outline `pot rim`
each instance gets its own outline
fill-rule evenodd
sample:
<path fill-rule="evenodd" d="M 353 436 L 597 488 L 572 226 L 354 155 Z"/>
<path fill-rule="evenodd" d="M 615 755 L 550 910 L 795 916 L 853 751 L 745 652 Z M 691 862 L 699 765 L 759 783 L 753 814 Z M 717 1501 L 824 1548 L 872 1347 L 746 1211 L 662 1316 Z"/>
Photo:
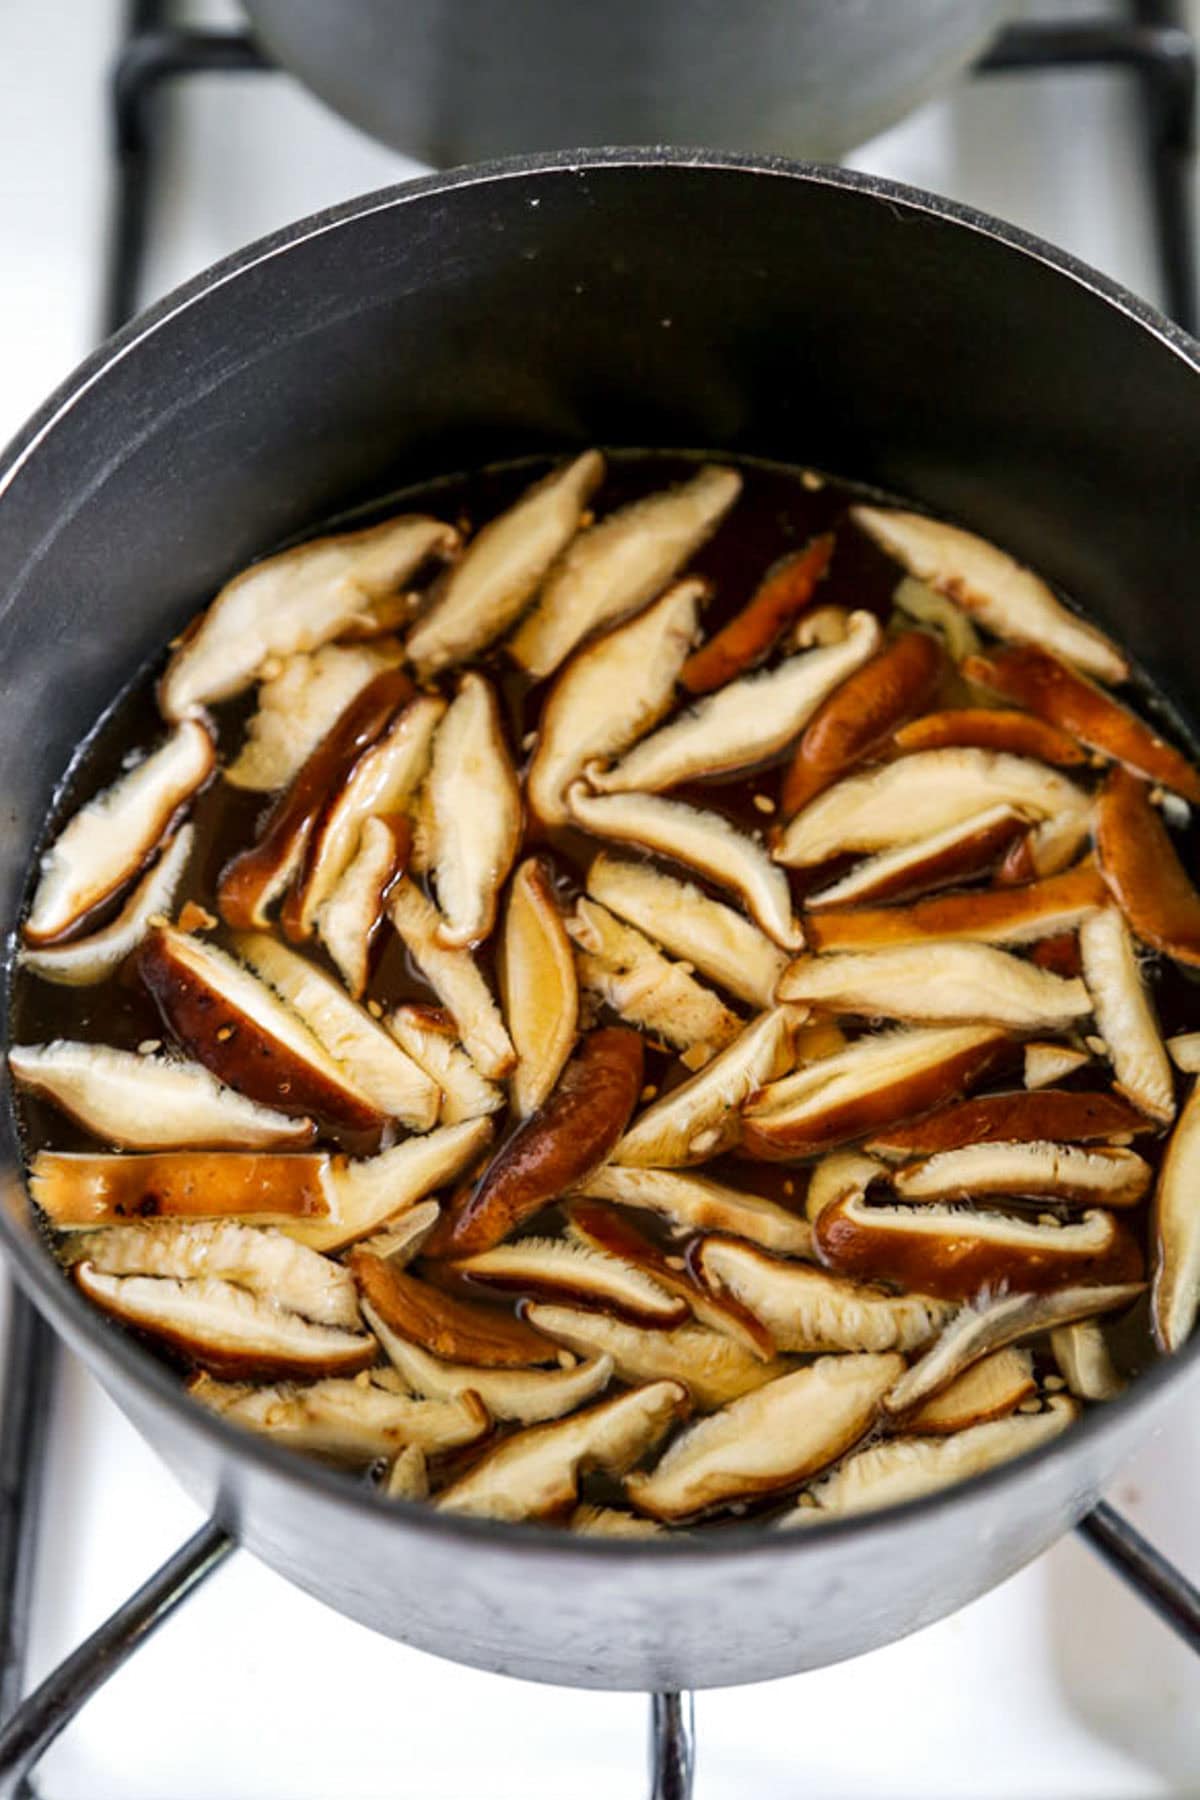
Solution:
<path fill-rule="evenodd" d="M 1137 1376 L 1120 1397 L 1084 1413 L 1065 1434 L 1012 1462 L 953 1487 L 862 1515 L 827 1521 L 808 1531 L 772 1531 L 752 1522 L 711 1532 L 630 1540 L 577 1535 L 553 1527 L 444 1514 L 423 1503 L 393 1500 L 331 1468 L 243 1431 L 190 1399 L 176 1374 L 78 1293 L 39 1240 L 23 1233 L 0 1206 L 0 1244 L 22 1286 L 60 1335 L 59 1314 L 100 1365 L 112 1363 L 129 1383 L 141 1386 L 222 1454 L 244 1460 L 268 1476 L 377 1521 L 389 1513 L 401 1530 L 439 1541 L 486 1544 L 570 1563 L 585 1557 L 596 1564 L 674 1562 L 709 1566 L 769 1553 L 778 1559 L 820 1555 L 822 1548 L 912 1525 L 1013 1488 L 1084 1442 L 1099 1441 L 1122 1427 L 1132 1408 L 1147 1405 L 1200 1371 L 1200 1328 L 1185 1349 Z M 774 156 L 655 146 L 602 148 L 512 157 L 458 168 L 370 192 L 309 216 L 234 252 L 166 295 L 92 352 L 52 394 L 0 456 L 0 502 L 18 482 L 23 469 L 80 399 L 119 363 L 209 294 L 296 247 L 346 225 L 459 189 L 533 178 L 583 177 L 608 169 L 707 170 L 835 188 L 993 240 L 1009 252 L 1032 259 L 1108 304 L 1200 376 L 1200 343 L 1145 301 L 1064 250 L 978 210 L 932 193 L 865 173 Z M 19 1161 L 11 1088 L 6 1095 L 7 1135 Z M 11 979 L 15 935 L 8 934 L 6 976 Z"/>

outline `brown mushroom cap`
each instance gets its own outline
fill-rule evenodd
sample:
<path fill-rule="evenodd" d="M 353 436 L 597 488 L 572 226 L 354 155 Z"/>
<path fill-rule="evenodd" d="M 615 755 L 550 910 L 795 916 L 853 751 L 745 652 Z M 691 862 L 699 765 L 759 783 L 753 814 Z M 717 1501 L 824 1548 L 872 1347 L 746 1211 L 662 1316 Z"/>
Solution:
<path fill-rule="evenodd" d="M 264 1223 L 286 1217 L 324 1217 L 331 1207 L 327 1181 L 330 1158 L 325 1154 L 185 1150 L 129 1154 L 38 1152 L 32 1164 L 29 1193 L 56 1230 L 73 1230 L 135 1219 L 235 1217 Z"/>
<path fill-rule="evenodd" d="M 1150 802 L 1147 786 L 1123 769 L 1113 769 L 1101 793 L 1096 810 L 1097 848 L 1102 872 L 1136 936 L 1188 966 L 1200 966 L 1200 896 L 1184 867 L 1161 817 Z"/>
<path fill-rule="evenodd" d="M 805 935 L 814 951 L 865 951 L 883 947 L 962 939 L 1000 945 L 1026 943 L 1076 927 L 1090 911 L 1107 903 L 1108 889 L 1096 866 L 1086 862 L 1061 873 L 1018 886 L 974 890 L 922 898 L 908 906 L 886 906 L 819 912 L 805 917 Z"/>
<path fill-rule="evenodd" d="M 496 1306 L 460 1298 L 402 1271 L 359 1247 L 350 1253 L 350 1267 L 365 1303 L 392 1332 L 445 1359 L 495 1368 L 528 1367 L 555 1360 L 550 1345 L 520 1319 Z"/>

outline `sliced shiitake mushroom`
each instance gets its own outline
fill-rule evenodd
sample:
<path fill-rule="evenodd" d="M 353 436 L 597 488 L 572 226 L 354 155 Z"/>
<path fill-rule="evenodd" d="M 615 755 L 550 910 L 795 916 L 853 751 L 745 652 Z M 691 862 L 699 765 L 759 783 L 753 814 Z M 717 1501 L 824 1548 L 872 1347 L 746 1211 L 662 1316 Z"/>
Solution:
<path fill-rule="evenodd" d="M 905 575 L 897 584 L 892 593 L 893 605 L 900 617 L 897 622 L 906 626 L 913 620 L 934 634 L 943 644 L 954 662 L 958 664 L 981 648 L 979 633 L 967 614 L 946 595 L 912 575 Z"/>
<path fill-rule="evenodd" d="M 447 1512 L 509 1520 L 551 1518 L 571 1507 L 577 1498 L 580 1476 L 595 1468 L 617 1476 L 641 1458 L 687 1410 L 687 1390 L 675 1381 L 662 1381 L 633 1389 L 559 1421 L 533 1426 L 507 1437 L 439 1496 L 438 1507 Z"/>
<path fill-rule="evenodd" d="M 689 1519 L 729 1505 L 789 1489 L 844 1453 L 870 1427 L 883 1397 L 905 1366 L 902 1356 L 893 1354 L 824 1356 L 805 1368 L 782 1376 L 694 1424 L 671 1445 L 653 1469 L 628 1477 L 625 1491 L 638 1509 L 669 1523 Z"/>
<path fill-rule="evenodd" d="M 770 568 L 745 607 L 689 658 L 681 673 L 681 684 L 688 692 L 697 695 L 713 691 L 762 660 L 796 614 L 808 606 L 829 565 L 835 546 L 834 535 L 828 532 L 813 539 L 800 550 L 780 559 Z"/>
<path fill-rule="evenodd" d="M 418 1444 L 409 1444 L 399 1451 L 394 1458 L 381 1490 L 388 1498 L 414 1501 L 427 1499 L 429 1492 L 428 1465 L 424 1450 Z"/>
<path fill-rule="evenodd" d="M 522 806 L 520 787 L 503 735 L 495 693 L 489 683 L 475 671 L 460 677 L 457 694 L 437 731 L 427 792 L 430 816 L 430 856 L 434 886 L 442 915 L 441 938 L 449 947 L 465 947 L 485 939 L 494 924 L 499 891 L 515 859 L 521 832 Z"/>
<path fill-rule="evenodd" d="M 690 1314 L 685 1300 L 670 1295 L 644 1270 L 608 1253 L 571 1240 L 526 1237 L 445 1265 L 448 1269 L 488 1288 L 609 1312 L 633 1323 L 655 1328 L 681 1324 Z"/>
<path fill-rule="evenodd" d="M 1062 1143 L 1098 1141 L 1125 1142 L 1132 1135 L 1153 1129 L 1152 1124 L 1123 1098 L 1105 1093 L 1047 1089 L 1035 1092 L 1015 1090 L 955 1102 L 931 1112 L 912 1123 L 894 1126 L 875 1138 L 868 1148 L 885 1156 L 927 1155 L 983 1143 L 1051 1141 Z"/>
<path fill-rule="evenodd" d="M 1105 681 L 1121 682 L 1128 676 L 1128 663 L 1116 645 L 1094 626 L 1067 609 L 1042 579 L 997 547 L 972 533 L 918 513 L 859 505 L 851 509 L 852 521 L 913 575 L 949 598 L 998 636 L 1016 642 L 1044 646 Z"/>
<path fill-rule="evenodd" d="M 187 1389 L 194 1399 L 230 1421 L 296 1450 L 364 1464 L 415 1446 L 432 1455 L 478 1442 L 487 1435 L 492 1421 L 478 1395 L 468 1392 L 452 1400 L 426 1400 L 396 1390 L 375 1372 L 366 1380 L 322 1380 L 306 1386 L 257 1387 L 214 1381 L 203 1375 L 192 1380 Z"/>
<path fill-rule="evenodd" d="M 327 1181 L 333 1195 L 330 1219 L 288 1223 L 288 1232 L 314 1248 L 327 1252 L 338 1251 L 406 1217 L 417 1202 L 473 1165 L 492 1137 L 491 1120 L 479 1118 L 445 1126 L 406 1140 L 373 1157 L 355 1160 L 335 1159 Z"/>
<path fill-rule="evenodd" d="M 647 1329 L 601 1312 L 534 1302 L 525 1311 L 527 1321 L 546 1336 L 582 1356 L 609 1358 L 619 1379 L 632 1384 L 669 1378 L 685 1385 L 696 1408 L 712 1410 L 774 1379 L 788 1366 L 774 1359 L 764 1361 L 730 1336 L 692 1321 L 669 1329 Z"/>
<path fill-rule="evenodd" d="M 610 1156 L 625 1128 L 642 1085 L 643 1056 L 641 1039 L 625 1027 L 604 1027 L 587 1034 L 547 1101 L 519 1127 L 489 1164 L 476 1188 L 450 1207 L 435 1240 L 437 1255 L 460 1257 L 487 1250 L 545 1204 L 580 1183 Z"/>
<path fill-rule="evenodd" d="M 262 1105 L 221 1084 L 200 1064 L 139 1055 L 102 1045 L 59 1040 L 46 1045 L 15 1046 L 8 1055 L 11 1074 L 19 1086 L 53 1102 L 102 1141 L 133 1149 L 223 1146 L 251 1148 L 307 1144 L 314 1135 L 313 1121 Z"/>
<path fill-rule="evenodd" d="M 568 1529 L 577 1534 L 586 1536 L 625 1539 L 659 1536 L 665 1529 L 655 1521 L 643 1518 L 623 1509 L 585 1505 L 576 1507 L 567 1521 Z"/>
<path fill-rule="evenodd" d="M 1035 820 L 1053 820 L 1064 828 L 1073 823 L 1076 843 L 1081 842 L 1088 830 L 1089 804 L 1086 793 L 1061 773 L 1037 761 L 1000 752 L 958 748 L 922 751 L 844 779 L 802 808 L 784 831 L 774 851 L 775 859 L 790 867 L 810 867 L 850 851 L 873 852 L 911 844 L 961 824 L 987 810 L 1002 805 L 1018 809 Z"/>
<path fill-rule="evenodd" d="M 578 950 L 577 964 L 581 985 L 604 1002 L 627 1023 L 653 1034 L 683 1053 L 683 1062 L 690 1068 L 701 1067 L 740 1033 L 742 1022 L 712 992 L 696 981 L 685 965 L 671 962 L 647 937 L 593 901 L 581 897 L 566 927 Z"/>
<path fill-rule="evenodd" d="M 489 1368 L 524 1368 L 556 1360 L 551 1346 L 522 1320 L 496 1306 L 469 1300 L 439 1289 L 359 1247 L 350 1253 L 350 1266 L 364 1303 L 390 1331 L 445 1359 L 473 1363 Z"/>
<path fill-rule="evenodd" d="M 493 1113 L 503 1105 L 502 1089 L 481 1075 L 461 1045 L 452 1018 L 441 1009 L 415 1004 L 398 1007 L 384 1022 L 401 1047 L 441 1090 L 440 1122 L 447 1125 Z"/>
<path fill-rule="evenodd" d="M 1110 1286 L 1072 1286 L 1041 1294 L 1017 1292 L 961 1309 L 932 1348 L 901 1378 L 885 1399 L 886 1410 L 896 1417 L 911 1413 L 951 1386 L 964 1372 L 989 1355 L 1020 1339 L 1131 1305 L 1145 1291 L 1141 1283 Z"/>
<path fill-rule="evenodd" d="M 427 1200 L 413 1205 L 396 1220 L 369 1236 L 360 1240 L 362 1249 L 402 1269 L 407 1267 L 419 1254 L 440 1216 L 440 1206 L 436 1200 Z"/>
<path fill-rule="evenodd" d="M 865 1194 L 875 1180 L 888 1176 L 886 1166 L 875 1158 L 857 1150 L 842 1150 L 823 1157 L 812 1170 L 805 1199 L 806 1218 L 812 1226 L 825 1208 L 847 1194 Z"/>
<path fill-rule="evenodd" d="M 739 998 L 763 1009 L 772 1003 L 776 983 L 786 964 L 785 954 L 768 937 L 738 911 L 706 895 L 693 883 L 680 881 L 650 866 L 602 853 L 593 859 L 586 880 L 592 898 L 651 938 L 666 951 L 691 963 L 700 973 Z"/>
<path fill-rule="evenodd" d="M 1081 1399 L 1098 1402 L 1114 1399 L 1123 1391 L 1125 1384 L 1113 1363 L 1102 1327 L 1092 1318 L 1056 1328 L 1050 1334 L 1051 1351 L 1070 1392 Z"/>
<path fill-rule="evenodd" d="M 173 654 L 159 687 L 159 703 L 165 717 L 178 720 L 207 704 L 229 698 L 249 687 L 270 659 L 313 649 L 370 624 L 377 608 L 390 600 L 429 558 L 450 556 L 459 543 L 459 533 L 443 522 L 416 514 L 394 518 L 374 527 L 310 541 L 251 566 L 228 582 Z"/>
<path fill-rule="evenodd" d="M 1006 1033 L 986 1025 L 900 1029 L 858 1039 L 845 1049 L 759 1087 L 743 1110 L 741 1143 L 750 1154 L 775 1160 L 813 1155 L 920 1113 L 958 1095 L 997 1061 L 1009 1043 Z"/>
<path fill-rule="evenodd" d="M 1121 768 L 1111 771 L 1096 806 L 1097 847 L 1102 872 L 1137 938 L 1190 966 L 1200 966 L 1200 895 L 1184 867 L 1162 819 L 1151 803 L 1146 785 Z"/>
<path fill-rule="evenodd" d="M 1082 980 L 1062 978 L 1015 955 L 981 942 L 943 942 L 900 945 L 896 948 L 801 957 L 789 965 L 776 989 L 779 1000 L 814 1004 L 836 1012 L 930 1023 L 969 1020 L 1021 1030 L 1065 1026 L 1091 1013 L 1092 1001 Z"/>
<path fill-rule="evenodd" d="M 805 919 L 805 936 L 814 951 L 866 951 L 886 947 L 966 940 L 999 945 L 1026 943 L 1076 927 L 1093 910 L 1107 903 L 1109 890 L 1095 865 L 1085 861 L 1070 870 L 1022 885 L 929 896 L 908 905 L 847 909 L 818 913 Z"/>
<path fill-rule="evenodd" d="M 257 710 L 249 719 L 240 752 L 223 771 L 223 779 L 239 789 L 268 793 L 286 787 L 353 700 L 375 676 L 403 662 L 403 646 L 393 637 L 366 643 L 329 644 L 314 652 L 301 652 L 283 659 L 277 671 L 260 683 Z"/>
<path fill-rule="evenodd" d="M 414 1392 L 434 1400 L 450 1400 L 475 1392 L 495 1420 L 532 1424 L 561 1417 L 599 1396 L 611 1380 L 614 1367 L 611 1357 L 601 1354 L 564 1368 L 488 1368 L 436 1358 L 419 1345 L 391 1330 L 368 1302 L 363 1313 L 397 1373 Z"/>
<path fill-rule="evenodd" d="M 132 891 L 115 917 L 100 930 L 85 937 L 42 949 L 22 948 L 19 953 L 20 966 L 53 984 L 75 987 L 93 985 L 106 979 L 141 942 L 156 917 L 169 914 L 194 842 L 194 828 L 184 824 Z"/>
<path fill-rule="evenodd" d="M 1074 1074 L 1091 1061 L 1091 1053 L 1088 1049 L 1067 1043 L 1030 1041 L 1023 1048 L 1023 1079 L 1025 1087 L 1030 1090 L 1047 1087 Z"/>
<path fill-rule="evenodd" d="M 861 1513 L 923 1497 L 968 1479 L 1032 1451 L 1055 1438 L 1078 1417 L 1078 1405 L 1066 1396 L 1054 1395 L 1040 1412 L 1014 1414 L 941 1437 L 897 1438 L 858 1451 L 801 1497 L 799 1504 L 779 1522 L 783 1528 L 810 1525 L 829 1518 Z"/>
<path fill-rule="evenodd" d="M 966 707 L 926 713 L 899 727 L 892 740 L 896 749 L 905 752 L 953 747 L 972 747 L 1012 753 L 1062 767 L 1078 766 L 1088 760 L 1086 752 L 1077 741 L 1056 726 L 1029 714 L 1004 708 Z"/>
<path fill-rule="evenodd" d="M 574 823 L 591 834 L 661 854 L 698 871 L 716 885 L 737 894 L 760 927 L 783 949 L 798 949 L 804 937 L 794 917 L 788 881 L 756 839 L 738 830 L 721 814 L 655 795 L 632 794 L 594 795 L 579 782 L 568 790 L 567 803 Z"/>
<path fill-rule="evenodd" d="M 940 1392 L 920 1406 L 906 1421 L 906 1430 L 916 1433 L 945 1434 L 958 1432 L 1013 1412 L 1038 1390 L 1030 1351 L 1007 1347 L 995 1351 L 974 1363 Z M 1080 1328 L 1066 1327 L 1068 1331 Z"/>
<path fill-rule="evenodd" d="M 968 659 L 963 668 L 969 680 L 1003 695 L 1044 721 L 1062 729 L 1083 744 L 1119 762 L 1138 775 L 1162 785 L 1192 801 L 1200 801 L 1200 772 L 1147 724 L 1092 681 L 1042 647 L 1027 645 L 996 650 L 989 655 Z"/>
<path fill-rule="evenodd" d="M 1197 1184 L 1200 1179 L 1200 1084 L 1194 1083 L 1172 1133 L 1159 1175 L 1154 1202 L 1155 1270 L 1152 1294 L 1152 1312 L 1155 1334 L 1161 1348 L 1170 1353 L 1180 1349 L 1192 1331 L 1200 1306 L 1200 1205 L 1197 1198 Z"/>
<path fill-rule="evenodd" d="M 695 1264 L 704 1282 L 718 1294 L 730 1294 L 765 1325 L 780 1350 L 794 1352 L 916 1350 L 932 1339 L 953 1310 L 943 1302 L 918 1293 L 899 1295 L 830 1275 L 827 1271 L 780 1260 L 746 1244 L 713 1236 L 703 1239 L 695 1254 Z"/>
<path fill-rule="evenodd" d="M 458 562 L 436 585 L 431 606 L 409 634 L 406 650 L 423 677 L 464 660 L 492 644 L 516 620 L 551 565 L 578 531 L 586 504 L 605 476 L 604 458 L 591 449 L 532 485 L 513 505 L 486 524 L 470 542 Z"/>
<path fill-rule="evenodd" d="M 1165 1124 L 1175 1115 L 1174 1083 L 1170 1064 L 1129 934 L 1118 910 L 1110 907 L 1090 915 L 1080 927 L 1079 940 L 1084 979 L 1091 997 L 1097 1029 L 1104 1041 L 1121 1092 L 1150 1117 Z"/>
<path fill-rule="evenodd" d="M 569 818 L 565 793 L 590 761 L 618 754 L 667 714 L 678 676 L 696 634 L 699 609 L 709 590 L 704 582 L 693 578 L 676 583 L 640 615 L 581 648 L 567 664 L 551 688 L 541 712 L 537 745 L 527 773 L 526 794 L 532 812 L 547 826 L 561 825 Z"/>
<path fill-rule="evenodd" d="M 1152 1177 L 1150 1165 L 1130 1149 L 1106 1146 L 1085 1147 L 1037 1140 L 983 1143 L 943 1152 L 897 1170 L 892 1180 L 897 1196 L 906 1200 L 966 1199 L 987 1195 L 1042 1196 L 1058 1201 L 1123 1207 L 1136 1205 L 1146 1192 Z"/>
<path fill-rule="evenodd" d="M 318 912 L 315 924 L 322 944 L 336 966 L 352 998 L 361 999 L 369 980 L 371 943 L 383 919 L 387 893 L 406 865 L 411 839 L 411 828 L 406 818 L 394 816 L 368 818 L 363 825 L 358 848 Z"/>
<path fill-rule="evenodd" d="M 446 946 L 441 935 L 442 923 L 437 909 L 408 877 L 400 877 L 389 895 L 387 913 L 414 961 L 453 1018 L 466 1051 L 481 1074 L 492 1080 L 502 1079 L 515 1065 L 515 1053 L 494 998 L 469 951 Z"/>
<path fill-rule="evenodd" d="M 1166 1041 L 1166 1048 L 1174 1066 L 1183 1073 L 1194 1074 L 1200 1071 L 1200 1032 L 1189 1032 L 1174 1036 Z"/>
<path fill-rule="evenodd" d="M 660 593 L 712 532 L 739 496 L 742 477 L 732 469 L 708 465 L 679 487 L 655 493 L 613 512 L 577 536 L 544 581 L 532 611 L 507 644 L 513 659 L 531 676 L 539 680 L 552 673 L 581 641 L 603 626 L 636 611 Z"/>
<path fill-rule="evenodd" d="M 896 901 L 930 893 L 988 872 L 1015 842 L 1025 843 L 1029 823 L 1027 813 L 1005 803 L 971 815 L 946 829 L 859 861 L 844 875 L 805 898 L 810 918 L 815 910 L 869 901 Z"/>
<path fill-rule="evenodd" d="M 216 761 L 215 745 L 207 729 L 195 720 L 179 724 L 163 743 L 76 812 L 40 860 L 38 884 L 21 932 L 25 945 L 38 949 L 57 943 L 80 928 L 89 916 L 137 875 L 168 832 L 181 809 L 211 775 Z"/>
<path fill-rule="evenodd" d="M 498 957 L 499 980 L 506 1021 L 517 1059 L 510 1081 L 510 1099 L 518 1118 L 528 1118 L 548 1098 L 570 1054 L 577 1035 L 579 1007 L 578 984 L 570 939 L 545 866 L 534 856 L 519 865 L 510 887 Z"/>
<path fill-rule="evenodd" d="M 769 671 L 745 675 L 695 703 L 625 754 L 619 762 L 606 770 L 591 763 L 586 770 L 588 782 L 601 793 L 656 792 L 690 780 L 707 779 L 764 762 L 786 747 L 806 725 L 823 701 L 877 650 L 882 632 L 873 613 L 851 613 L 845 638 L 835 645 L 815 648 L 789 657 Z"/>
<path fill-rule="evenodd" d="M 805 1257 L 811 1255 L 811 1232 L 807 1220 L 775 1202 L 694 1173 L 609 1163 L 594 1173 L 576 1190 L 583 1195 L 657 1213 L 682 1232 L 715 1231 L 754 1242 L 784 1254 Z"/>
<path fill-rule="evenodd" d="M 321 1218 L 328 1214 L 331 1202 L 327 1179 L 331 1160 L 325 1153 L 276 1153 L 196 1150 L 158 1151 L 139 1154 L 74 1153 L 42 1150 L 33 1158 L 30 1181 L 30 1194 L 56 1230 L 74 1230 L 138 1219 L 234 1217 L 266 1223 L 284 1218 Z"/>
<path fill-rule="evenodd" d="M 705 1160 L 731 1147 L 739 1138 L 741 1107 L 751 1095 L 783 1073 L 790 1063 L 795 1014 L 783 1006 L 762 1014 L 745 1028 L 737 1039 L 697 1074 L 645 1109 L 613 1150 L 614 1163 L 656 1168 L 669 1168 Z"/>

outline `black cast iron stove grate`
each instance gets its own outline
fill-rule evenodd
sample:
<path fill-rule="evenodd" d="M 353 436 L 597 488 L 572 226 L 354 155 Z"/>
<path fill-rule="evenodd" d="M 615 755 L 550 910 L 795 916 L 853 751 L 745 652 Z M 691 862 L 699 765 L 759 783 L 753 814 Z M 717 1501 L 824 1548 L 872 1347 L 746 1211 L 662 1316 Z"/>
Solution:
<path fill-rule="evenodd" d="M 23 1697 L 38 1526 L 57 1347 L 51 1331 L 22 1294 L 13 1290 L 1 1374 L 4 1382 L 0 1426 L 0 1800 L 43 1800 L 30 1779 L 41 1757 L 84 1705 L 237 1546 L 218 1518 L 207 1523 L 30 1694 Z M 1021 24 L 1002 31 L 974 70 L 976 77 L 1103 66 L 1127 69 L 1139 82 L 1146 172 L 1167 312 L 1193 333 L 1199 324 L 1192 184 L 1196 107 L 1196 45 L 1182 22 L 1182 0 L 1127 0 L 1124 16 Z M 105 336 L 137 310 L 161 125 L 157 96 L 168 81 L 208 73 L 270 73 L 274 67 L 247 31 L 194 30 L 173 22 L 171 0 L 132 0 L 111 89 L 116 174 L 102 315 Z M 1157 1615 L 1200 1655 L 1200 1592 L 1107 1503 L 1099 1503 L 1076 1529 Z M 650 1696 L 650 1800 L 690 1800 L 694 1769 L 692 1695 L 669 1692 Z"/>

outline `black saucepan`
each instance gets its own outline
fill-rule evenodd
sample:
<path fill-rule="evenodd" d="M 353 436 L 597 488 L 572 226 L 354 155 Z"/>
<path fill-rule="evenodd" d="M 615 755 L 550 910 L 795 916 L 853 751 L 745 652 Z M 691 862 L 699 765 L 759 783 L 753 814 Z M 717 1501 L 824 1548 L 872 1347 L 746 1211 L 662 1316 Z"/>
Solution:
<path fill-rule="evenodd" d="M 612 151 L 468 170 L 353 202 L 239 253 L 132 323 L 61 388 L 0 462 L 0 749 L 4 770 L 0 910 L 15 917 L 31 848 L 72 748 L 134 669 L 245 560 L 312 521 L 403 481 L 504 456 L 593 442 L 753 452 L 826 468 L 910 496 L 1001 541 L 1087 601 L 1191 717 L 1200 717 L 1200 642 L 1193 588 L 1200 557 L 1200 347 L 1110 283 L 1023 235 L 924 195 L 828 170 L 679 153 Z M 668 1688 L 754 1681 L 830 1662 L 898 1637 L 977 1596 L 1038 1554 L 1080 1517 L 1200 1362 L 1200 1341 L 1030 1459 L 944 1495 L 866 1519 L 786 1535 L 740 1527 L 666 1543 L 575 1540 L 548 1530 L 458 1520 L 378 1498 L 349 1480 L 242 1436 L 190 1404 L 165 1368 L 86 1305 L 63 1278 L 32 1229 L 13 1138 L 8 1135 L 0 1237 L 21 1284 L 203 1506 L 217 1509 L 255 1553 L 312 1594 L 383 1632 L 454 1659 L 521 1676 L 609 1688 Z"/>

